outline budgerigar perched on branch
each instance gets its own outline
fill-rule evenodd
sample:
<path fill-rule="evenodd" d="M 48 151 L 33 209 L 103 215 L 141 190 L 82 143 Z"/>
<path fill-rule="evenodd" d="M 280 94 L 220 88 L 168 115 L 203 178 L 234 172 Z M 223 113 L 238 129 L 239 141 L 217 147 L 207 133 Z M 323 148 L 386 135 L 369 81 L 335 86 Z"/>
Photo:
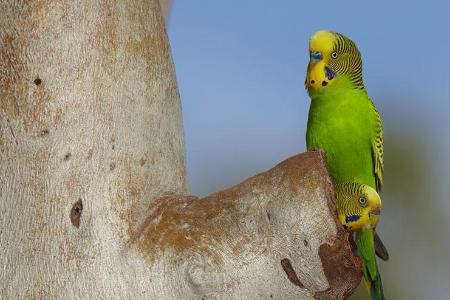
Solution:
<path fill-rule="evenodd" d="M 316 33 L 310 38 L 310 60 L 307 70 L 305 85 L 311 98 L 306 139 L 308 150 L 319 148 L 326 152 L 330 174 L 335 184 L 354 182 L 367 185 L 376 191 L 380 191 L 382 183 L 383 163 L 383 150 L 382 123 L 378 112 L 368 95 L 364 87 L 362 73 L 362 61 L 360 53 L 353 41 L 341 34 L 335 32 L 323 30 Z M 377 254 L 384 259 L 388 259 L 387 253 L 381 242 L 376 236 L 374 228 L 357 230 L 355 236 L 359 254 L 364 260 L 364 278 L 372 299 L 384 299 L 382 286 L 375 255 L 375 248 L 377 248 Z"/>

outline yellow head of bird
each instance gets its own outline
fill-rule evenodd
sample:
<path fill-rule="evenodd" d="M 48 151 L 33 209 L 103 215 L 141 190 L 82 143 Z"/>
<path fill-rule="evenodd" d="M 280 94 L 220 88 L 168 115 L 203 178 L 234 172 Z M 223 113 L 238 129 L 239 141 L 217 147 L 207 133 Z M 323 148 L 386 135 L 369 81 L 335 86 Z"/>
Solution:
<path fill-rule="evenodd" d="M 345 183 L 336 185 L 336 197 L 338 212 L 338 218 L 346 229 L 354 231 L 375 228 L 378 223 L 381 211 L 381 199 L 378 193 L 371 187 L 367 185 L 356 183 Z"/>
<path fill-rule="evenodd" d="M 339 33 L 326 30 L 322 30 L 313 34 L 310 39 L 309 51 L 310 59 L 307 70 L 305 85 L 309 92 L 323 92 L 333 86 L 338 79 L 343 79 L 343 81 L 356 88 L 364 88 L 362 78 L 362 65 L 361 56 L 355 44 L 350 39 Z"/>

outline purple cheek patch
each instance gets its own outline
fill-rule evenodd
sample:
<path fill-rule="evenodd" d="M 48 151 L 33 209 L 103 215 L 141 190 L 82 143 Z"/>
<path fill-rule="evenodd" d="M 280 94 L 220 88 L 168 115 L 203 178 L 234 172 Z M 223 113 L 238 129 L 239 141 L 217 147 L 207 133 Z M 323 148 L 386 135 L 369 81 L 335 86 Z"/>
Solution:
<path fill-rule="evenodd" d="M 336 73 L 331 70 L 327 65 L 325 68 L 326 76 L 328 80 L 331 80 L 336 77 Z"/>

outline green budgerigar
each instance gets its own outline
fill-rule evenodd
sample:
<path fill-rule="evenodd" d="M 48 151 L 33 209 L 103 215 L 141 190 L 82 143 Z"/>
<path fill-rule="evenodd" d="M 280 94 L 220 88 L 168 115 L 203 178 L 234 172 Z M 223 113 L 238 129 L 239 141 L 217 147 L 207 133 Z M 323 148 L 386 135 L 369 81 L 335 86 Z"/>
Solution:
<path fill-rule="evenodd" d="M 308 65 L 305 85 L 311 98 L 306 139 L 308 151 L 315 148 L 323 149 L 326 153 L 327 161 L 330 174 L 335 184 L 354 182 L 366 185 L 379 192 L 382 184 L 383 162 L 383 150 L 382 123 L 378 112 L 368 95 L 363 85 L 361 54 L 353 41 L 341 34 L 335 32 L 323 30 L 316 33 L 310 38 L 310 61 Z M 384 299 L 382 286 L 375 255 L 375 248 L 377 248 L 377 254 L 384 259 L 388 258 L 387 252 L 376 235 L 375 228 L 356 230 L 355 238 L 359 253 L 364 262 L 364 278 L 372 299 Z"/>
<path fill-rule="evenodd" d="M 370 232 L 375 228 L 378 223 L 381 211 L 381 199 L 375 189 L 365 184 L 352 182 L 350 183 L 339 183 L 335 185 L 336 195 L 336 203 L 338 214 L 338 218 L 346 229 L 357 233 L 366 231 Z M 370 276 L 370 280 L 366 281 L 368 289 L 372 299 L 384 299 L 383 288 L 380 274 L 377 272 L 372 275 L 367 273 L 365 276 Z M 366 249 L 369 254 L 374 252 L 374 241 L 370 235 L 365 236 L 363 235 L 357 241 L 359 249 Z M 373 254 L 367 259 L 364 258 L 365 266 L 368 270 L 373 269 L 377 269 L 376 261 L 372 259 Z M 366 270 L 364 272 L 371 272 Z"/>

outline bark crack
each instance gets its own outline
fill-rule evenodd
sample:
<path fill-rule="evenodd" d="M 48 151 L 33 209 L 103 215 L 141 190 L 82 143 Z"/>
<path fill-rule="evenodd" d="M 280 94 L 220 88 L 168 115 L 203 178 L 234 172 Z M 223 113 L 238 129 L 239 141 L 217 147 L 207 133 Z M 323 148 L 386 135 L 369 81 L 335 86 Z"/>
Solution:
<path fill-rule="evenodd" d="M 292 266 L 291 261 L 287 258 L 285 258 L 281 260 L 281 264 L 283 268 L 283 269 L 287 275 L 288 279 L 295 285 L 301 288 L 304 288 L 304 286 L 300 280 L 299 279 L 295 271 Z"/>

